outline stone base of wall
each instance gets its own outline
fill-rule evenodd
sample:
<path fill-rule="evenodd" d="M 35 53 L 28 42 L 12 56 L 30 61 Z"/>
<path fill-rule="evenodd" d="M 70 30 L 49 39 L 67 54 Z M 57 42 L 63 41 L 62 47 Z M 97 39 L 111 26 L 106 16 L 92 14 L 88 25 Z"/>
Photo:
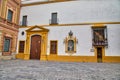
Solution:
<path fill-rule="evenodd" d="M 0 60 L 11 60 L 16 59 L 15 55 L 10 55 L 12 56 L 0 56 Z"/>

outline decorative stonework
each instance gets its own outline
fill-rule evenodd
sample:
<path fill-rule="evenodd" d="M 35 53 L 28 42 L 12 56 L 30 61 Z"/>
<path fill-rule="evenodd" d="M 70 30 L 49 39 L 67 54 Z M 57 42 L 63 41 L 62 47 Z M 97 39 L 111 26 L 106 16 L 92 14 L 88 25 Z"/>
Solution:
<path fill-rule="evenodd" d="M 65 51 L 66 53 L 70 53 L 71 54 L 72 53 L 76 53 L 76 45 L 78 42 L 78 41 L 74 35 L 73 37 L 73 32 L 71 30 L 68 34 L 68 36 L 64 39 L 65 47 Z"/>
<path fill-rule="evenodd" d="M 18 26 L 19 17 L 18 19 L 20 8 L 20 0 L 17 2 L 16 1 L 18 0 L 2 0 L 1 6 L 2 6 L 0 10 L 1 11 L 0 14 L 0 50 L 1 56 L 13 56 L 14 53 L 16 53 L 17 37 L 18 35 L 17 36 L 18 32 L 19 24 Z M 9 9 L 13 11 L 13 14 L 12 21 L 8 21 L 7 19 L 8 15 L 8 11 Z M 9 45 L 7 47 L 7 41 L 9 41 Z M 6 47 L 5 45 L 6 43 Z"/>

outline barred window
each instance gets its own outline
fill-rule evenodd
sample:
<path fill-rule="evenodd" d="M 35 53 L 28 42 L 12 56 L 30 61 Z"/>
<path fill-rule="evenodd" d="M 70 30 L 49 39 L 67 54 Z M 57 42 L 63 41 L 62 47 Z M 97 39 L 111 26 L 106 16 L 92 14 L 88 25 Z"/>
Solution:
<path fill-rule="evenodd" d="M 105 27 L 98 27 L 100 28 L 96 27 L 94 27 L 92 28 L 93 32 L 93 45 L 96 46 L 106 46 L 107 44 L 107 28 Z"/>

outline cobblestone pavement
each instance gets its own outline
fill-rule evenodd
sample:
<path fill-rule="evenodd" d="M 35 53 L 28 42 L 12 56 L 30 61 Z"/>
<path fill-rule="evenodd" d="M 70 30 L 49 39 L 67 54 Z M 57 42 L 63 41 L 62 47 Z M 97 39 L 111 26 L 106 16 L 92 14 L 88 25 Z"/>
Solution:
<path fill-rule="evenodd" d="M 22 60 L 4 60 L 0 61 L 0 80 L 120 80 L 120 63 L 87 63 L 69 62 L 51 62 L 35 60 L 30 60 L 26 61 Z"/>

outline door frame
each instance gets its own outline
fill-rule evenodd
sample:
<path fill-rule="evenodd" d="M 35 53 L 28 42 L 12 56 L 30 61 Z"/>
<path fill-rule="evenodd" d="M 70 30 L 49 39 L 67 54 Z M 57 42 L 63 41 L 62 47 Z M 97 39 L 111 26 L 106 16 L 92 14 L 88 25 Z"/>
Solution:
<path fill-rule="evenodd" d="M 32 43 L 31 45 L 32 41 L 32 37 L 35 36 L 41 36 L 39 37 L 42 38 L 41 35 L 35 34 L 36 35 L 31 35 L 30 47 L 30 60 L 31 58 L 31 51 Z M 41 42 L 40 44 L 40 49 L 39 60 L 41 56 Z M 43 41 L 41 39 L 40 40 Z M 36 58 L 35 60 L 37 60 Z"/>
<path fill-rule="evenodd" d="M 26 30 L 26 43 L 24 55 L 24 60 L 29 60 L 30 58 L 30 52 L 31 40 L 31 36 L 36 35 L 40 35 L 41 37 L 41 53 L 40 60 L 47 60 L 47 56 L 46 58 L 47 54 L 47 46 L 48 38 L 48 34 L 49 30 L 41 26 L 34 26 L 30 27 L 30 28 Z M 36 29 L 37 29 L 37 30 L 36 31 Z"/>
<path fill-rule="evenodd" d="M 102 62 L 104 62 L 105 52 L 105 47 L 103 46 L 95 46 L 94 49 L 95 50 L 94 54 L 95 52 L 96 62 L 98 62 L 97 53 L 97 48 L 101 48 L 102 50 Z"/>

